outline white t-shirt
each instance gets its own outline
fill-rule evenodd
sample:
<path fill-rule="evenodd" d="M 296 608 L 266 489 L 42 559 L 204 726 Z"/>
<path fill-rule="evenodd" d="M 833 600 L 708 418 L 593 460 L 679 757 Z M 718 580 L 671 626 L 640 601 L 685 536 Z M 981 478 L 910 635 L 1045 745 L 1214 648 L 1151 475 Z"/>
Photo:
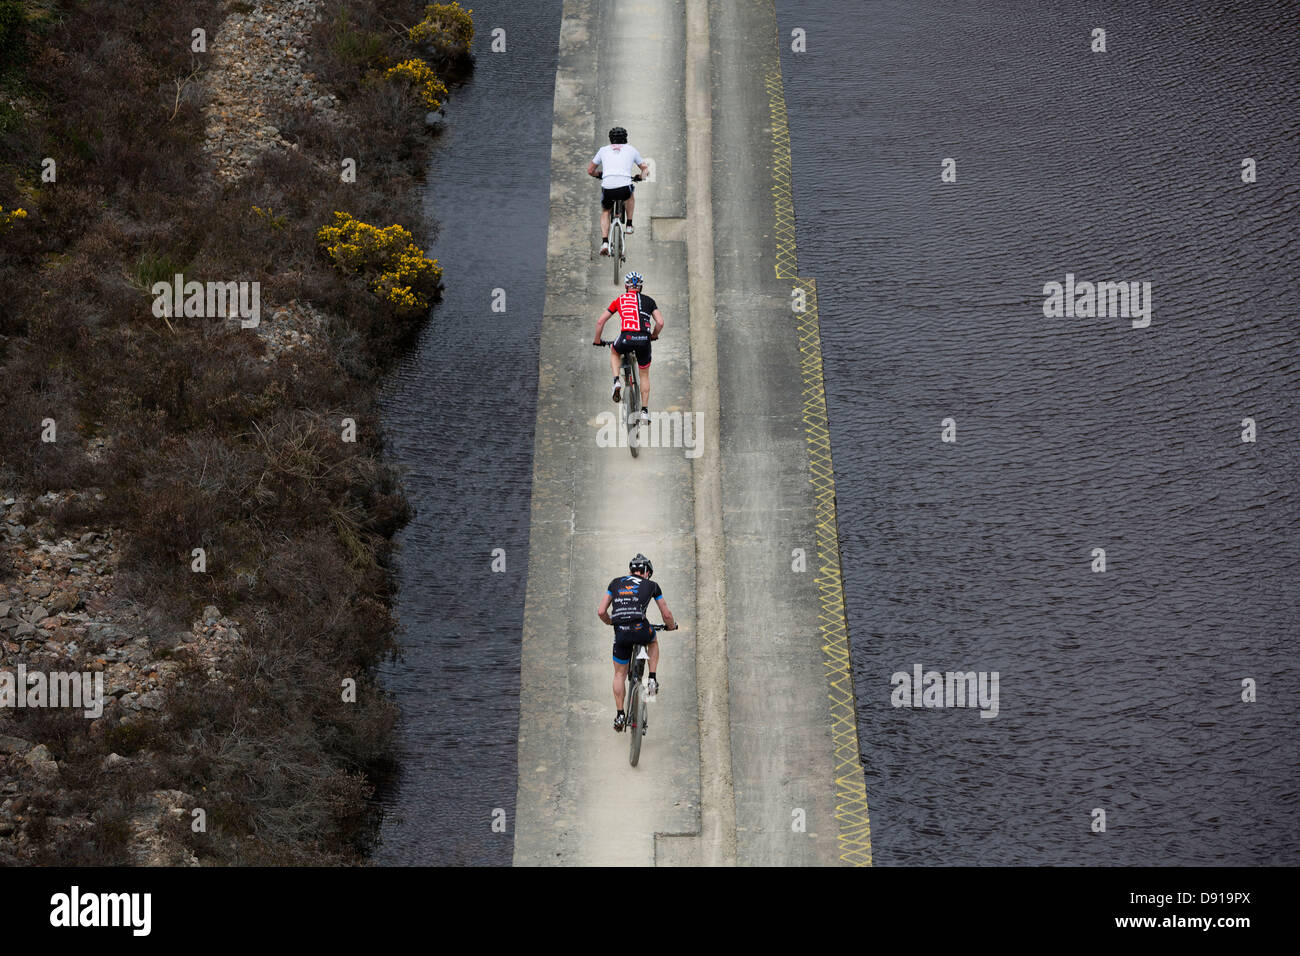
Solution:
<path fill-rule="evenodd" d="M 600 149 L 591 161 L 602 168 L 602 188 L 613 189 L 629 185 L 639 166 L 645 160 L 631 144 L 610 144 Z"/>

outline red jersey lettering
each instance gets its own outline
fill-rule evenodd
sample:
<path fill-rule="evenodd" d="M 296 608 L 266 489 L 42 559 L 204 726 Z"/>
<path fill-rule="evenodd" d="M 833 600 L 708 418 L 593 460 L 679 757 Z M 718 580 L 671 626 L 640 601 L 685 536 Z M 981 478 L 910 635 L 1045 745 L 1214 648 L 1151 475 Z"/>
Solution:
<path fill-rule="evenodd" d="M 621 320 L 621 330 L 625 333 L 640 333 L 644 331 L 643 321 L 640 309 L 640 294 L 635 292 L 626 292 L 615 300 L 611 305 L 609 311 L 619 313 Z"/>

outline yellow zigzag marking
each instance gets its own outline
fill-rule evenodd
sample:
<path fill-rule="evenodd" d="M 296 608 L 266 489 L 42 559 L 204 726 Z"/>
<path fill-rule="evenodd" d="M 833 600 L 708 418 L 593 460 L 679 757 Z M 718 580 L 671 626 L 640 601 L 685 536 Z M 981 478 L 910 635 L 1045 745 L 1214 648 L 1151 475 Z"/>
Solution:
<path fill-rule="evenodd" d="M 805 292 L 805 312 L 796 314 L 801 358 L 803 417 L 807 437 L 811 483 L 814 489 L 818 568 L 816 577 L 820 604 L 819 621 L 827 671 L 836 766 L 835 770 L 840 859 L 852 865 L 871 866 L 870 822 L 860 758 L 838 544 L 834 478 L 826 408 L 815 280 L 798 276 L 789 128 L 779 64 L 766 76 L 773 140 L 772 166 L 775 225 L 775 274 Z"/>

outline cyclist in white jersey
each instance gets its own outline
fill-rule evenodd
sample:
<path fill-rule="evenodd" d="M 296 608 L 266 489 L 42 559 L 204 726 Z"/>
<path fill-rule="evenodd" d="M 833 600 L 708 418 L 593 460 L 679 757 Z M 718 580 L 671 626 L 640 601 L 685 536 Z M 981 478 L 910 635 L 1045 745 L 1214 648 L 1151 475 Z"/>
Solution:
<path fill-rule="evenodd" d="M 632 184 L 648 174 L 649 166 L 636 149 L 627 143 L 627 131 L 620 126 L 609 130 L 610 145 L 601 148 L 589 163 L 587 174 L 602 181 L 602 208 L 601 223 L 602 239 L 601 256 L 609 255 L 608 241 L 613 202 L 624 199 L 627 219 L 626 234 L 633 234 L 633 216 L 635 203 Z M 634 175 L 634 169 L 639 169 L 642 175 Z"/>

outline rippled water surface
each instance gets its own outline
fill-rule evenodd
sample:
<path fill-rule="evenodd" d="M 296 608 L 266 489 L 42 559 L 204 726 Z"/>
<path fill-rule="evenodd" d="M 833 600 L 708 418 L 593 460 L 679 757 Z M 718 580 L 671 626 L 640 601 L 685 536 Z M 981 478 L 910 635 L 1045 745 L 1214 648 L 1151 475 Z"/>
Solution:
<path fill-rule="evenodd" d="M 861 739 L 877 864 L 1239 864 L 1299 862 L 1297 699 L 1300 598 L 1297 299 L 1296 223 L 1300 221 L 1300 5 L 1293 3 L 844 2 L 779 0 L 785 86 L 792 131 L 801 272 L 818 282 Z M 890 674 L 924 668 L 1000 672 L 1000 714 L 983 720 L 975 710 L 892 708 Z M 1071 272 L 1080 279 L 1152 282 L 1151 327 L 1137 330 L 1124 318 L 1044 318 L 1042 286 Z M 807 30 L 807 53 L 788 52 L 791 29 Z M 1108 53 L 1089 51 L 1092 28 L 1106 28 Z M 1242 184 L 1239 164 L 1256 158 L 1259 182 Z M 957 183 L 939 182 L 943 158 L 957 160 Z M 955 419 L 957 443 L 940 442 L 940 420 Z M 1258 443 L 1240 442 L 1244 417 L 1257 421 Z M 1242 678 L 1257 681 L 1258 702 L 1242 703 Z M 1107 833 L 1090 832 L 1093 808 L 1105 809 Z M 1106 549 L 1106 573 L 1091 572 L 1093 548 Z"/>
<path fill-rule="evenodd" d="M 1296 225 L 1300 218 L 1300 6 L 1293 3 L 1201 4 L 939 3 L 779 0 L 780 35 L 807 30 L 808 53 L 782 55 L 792 133 L 801 271 L 817 279 L 838 486 L 841 541 L 875 857 L 878 864 L 1300 863 L 1296 653 L 1300 627 L 1300 427 Z M 418 514 L 402 536 L 400 615 L 405 657 L 383 676 L 403 706 L 398 776 L 381 795 L 386 814 L 375 862 L 509 864 L 512 852 L 520 627 L 526 577 L 537 329 L 543 300 L 552 98 L 561 3 L 476 2 L 476 75 L 454 95 L 430 170 L 427 213 L 442 229 L 431 249 L 446 268 L 447 295 L 417 347 L 394 373 L 385 402 L 387 436 Z M 1124 318 L 1044 318 L 1043 285 L 1076 278 L 1152 283 L 1152 325 L 1134 330 Z M 923 669 L 999 672 L 999 713 L 891 707 L 891 674 Z M 495 22 L 508 25 L 507 55 L 488 52 Z M 1257 159 L 1259 183 L 1243 185 L 1238 171 L 1243 156 Z M 1108 53 L 1089 51 L 1091 29 L 1106 28 Z M 957 160 L 957 183 L 940 183 L 940 161 Z M 505 548 L 508 573 L 490 573 L 492 549 Z M 1244 417 L 1256 419 L 1259 442 L 1239 441 Z M 940 421 L 955 419 L 957 443 L 940 442 Z M 493 809 L 505 810 L 510 833 L 491 832 Z M 1090 832 L 1094 807 L 1106 810 L 1107 833 Z M 1257 681 L 1257 703 L 1241 702 L 1243 678 Z M 1092 573 L 1093 548 L 1106 549 L 1106 573 Z M 506 289 L 507 312 L 490 310 L 495 288 Z"/>
<path fill-rule="evenodd" d="M 561 0 L 474 0 L 476 65 L 472 80 L 454 91 L 447 106 L 447 126 L 430 161 L 425 216 L 440 227 L 430 252 L 444 266 L 445 297 L 417 346 L 393 374 L 384 402 L 386 436 L 394 459 L 406 469 L 405 488 L 418 514 L 401 535 L 399 615 L 404 659 L 384 669 L 384 682 L 403 708 L 397 755 L 402 773 L 379 794 L 386 813 L 374 862 L 387 865 L 510 864 L 513 850 L 520 633 L 527 568 L 538 334 L 544 297 L 552 108 Z M 505 26 L 506 52 L 490 52 L 493 27 Z M 491 572 L 492 552 L 505 551 L 506 573 Z M 504 810 L 507 832 L 493 832 L 493 813 Z M 505 312 L 492 311 L 496 289 L 505 290 Z"/>

